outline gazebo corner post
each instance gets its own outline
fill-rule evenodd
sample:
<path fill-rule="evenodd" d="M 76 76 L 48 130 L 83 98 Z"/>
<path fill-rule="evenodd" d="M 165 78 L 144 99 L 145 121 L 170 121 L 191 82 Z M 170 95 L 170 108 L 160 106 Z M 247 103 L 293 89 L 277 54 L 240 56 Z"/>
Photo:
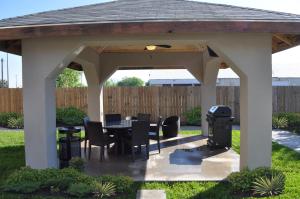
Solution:
<path fill-rule="evenodd" d="M 24 122 L 25 146 L 25 155 L 26 165 L 34 169 L 57 168 L 58 166 L 56 131 L 56 78 L 57 76 L 69 62 L 71 58 L 70 54 L 75 47 L 74 41 L 61 40 L 56 38 L 57 39 L 28 39 L 22 41 L 22 57 L 23 89 L 23 100 Z"/>
<path fill-rule="evenodd" d="M 258 33 L 240 34 L 225 34 L 221 37 L 215 40 L 214 46 L 219 46 L 215 49 L 216 53 L 222 57 L 240 77 L 240 150 L 240 169 L 246 168 L 253 169 L 260 167 L 271 167 L 272 151 L 272 35 L 268 33 Z"/>
<path fill-rule="evenodd" d="M 204 63 L 203 68 L 203 80 L 201 86 L 201 121 L 202 135 L 207 136 L 208 136 L 208 123 L 206 120 L 206 115 L 208 111 L 212 106 L 216 105 L 216 84 L 219 68 L 219 60 L 218 58 L 214 58 Z"/>

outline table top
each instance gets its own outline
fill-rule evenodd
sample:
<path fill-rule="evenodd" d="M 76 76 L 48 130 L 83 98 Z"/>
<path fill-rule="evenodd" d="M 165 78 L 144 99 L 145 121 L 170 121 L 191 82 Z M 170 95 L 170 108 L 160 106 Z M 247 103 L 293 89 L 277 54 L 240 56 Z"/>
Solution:
<path fill-rule="evenodd" d="M 120 120 L 122 121 L 108 122 L 104 122 L 103 128 L 110 129 L 127 129 L 132 128 L 132 122 L 134 121 L 138 121 L 136 120 Z M 150 124 L 150 126 L 156 126 L 156 124 Z"/>
<path fill-rule="evenodd" d="M 110 129 L 127 129 L 132 127 L 132 121 L 135 121 L 133 120 L 123 120 L 119 121 L 109 122 L 104 122 L 103 128 Z"/>
<path fill-rule="evenodd" d="M 60 127 L 62 128 L 58 128 L 59 133 L 66 134 L 79 133 L 81 130 L 81 128 L 77 127 Z"/>

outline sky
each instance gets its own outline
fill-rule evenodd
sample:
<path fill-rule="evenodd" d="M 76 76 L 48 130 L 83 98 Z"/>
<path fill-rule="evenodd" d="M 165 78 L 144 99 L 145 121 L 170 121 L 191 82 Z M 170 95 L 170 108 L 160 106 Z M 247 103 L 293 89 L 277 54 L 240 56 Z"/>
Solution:
<path fill-rule="evenodd" d="M 0 19 L 31 14 L 37 12 L 59 9 L 90 4 L 97 3 L 106 2 L 109 0 L 30 0 L 10 0 L 1 2 Z M 300 5 L 299 0 L 286 0 L 282 1 L 266 0 L 202 0 L 211 3 L 217 3 L 256 8 L 270 10 L 300 14 Z M 273 76 L 278 77 L 300 77 L 300 59 L 297 57 L 300 56 L 300 47 L 296 47 L 285 51 L 274 54 L 272 64 Z M 164 70 L 160 71 L 156 70 L 144 70 L 140 71 L 118 71 L 110 78 L 117 81 L 127 76 L 137 76 L 146 81 L 150 78 L 157 79 L 192 78 L 194 77 L 185 70 Z M 8 55 L 9 65 L 9 71 L 10 87 L 21 87 L 22 83 L 22 64 L 21 57 L 10 54 Z M 238 77 L 229 69 L 219 72 L 219 77 Z M 4 59 L 4 76 L 6 80 L 6 53 L 0 52 L 0 58 Z"/>

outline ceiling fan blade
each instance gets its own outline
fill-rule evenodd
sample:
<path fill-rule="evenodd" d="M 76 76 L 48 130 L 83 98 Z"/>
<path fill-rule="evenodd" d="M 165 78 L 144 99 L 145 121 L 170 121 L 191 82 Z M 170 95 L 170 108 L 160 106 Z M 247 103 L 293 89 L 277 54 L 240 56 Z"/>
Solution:
<path fill-rule="evenodd" d="M 156 45 L 157 47 L 166 48 L 171 48 L 173 46 L 169 45 Z"/>

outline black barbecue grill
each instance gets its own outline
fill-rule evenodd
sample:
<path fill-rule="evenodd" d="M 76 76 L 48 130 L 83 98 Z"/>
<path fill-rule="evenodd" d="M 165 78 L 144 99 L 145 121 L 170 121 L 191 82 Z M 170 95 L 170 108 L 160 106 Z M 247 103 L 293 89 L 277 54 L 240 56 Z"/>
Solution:
<path fill-rule="evenodd" d="M 206 119 L 209 125 L 208 128 L 208 141 L 207 143 L 210 148 L 230 148 L 232 144 L 232 123 L 234 118 L 230 115 L 232 115 L 231 109 L 229 107 L 221 105 L 217 105 L 219 106 L 214 106 L 210 108 L 207 115 L 207 119 Z"/>

